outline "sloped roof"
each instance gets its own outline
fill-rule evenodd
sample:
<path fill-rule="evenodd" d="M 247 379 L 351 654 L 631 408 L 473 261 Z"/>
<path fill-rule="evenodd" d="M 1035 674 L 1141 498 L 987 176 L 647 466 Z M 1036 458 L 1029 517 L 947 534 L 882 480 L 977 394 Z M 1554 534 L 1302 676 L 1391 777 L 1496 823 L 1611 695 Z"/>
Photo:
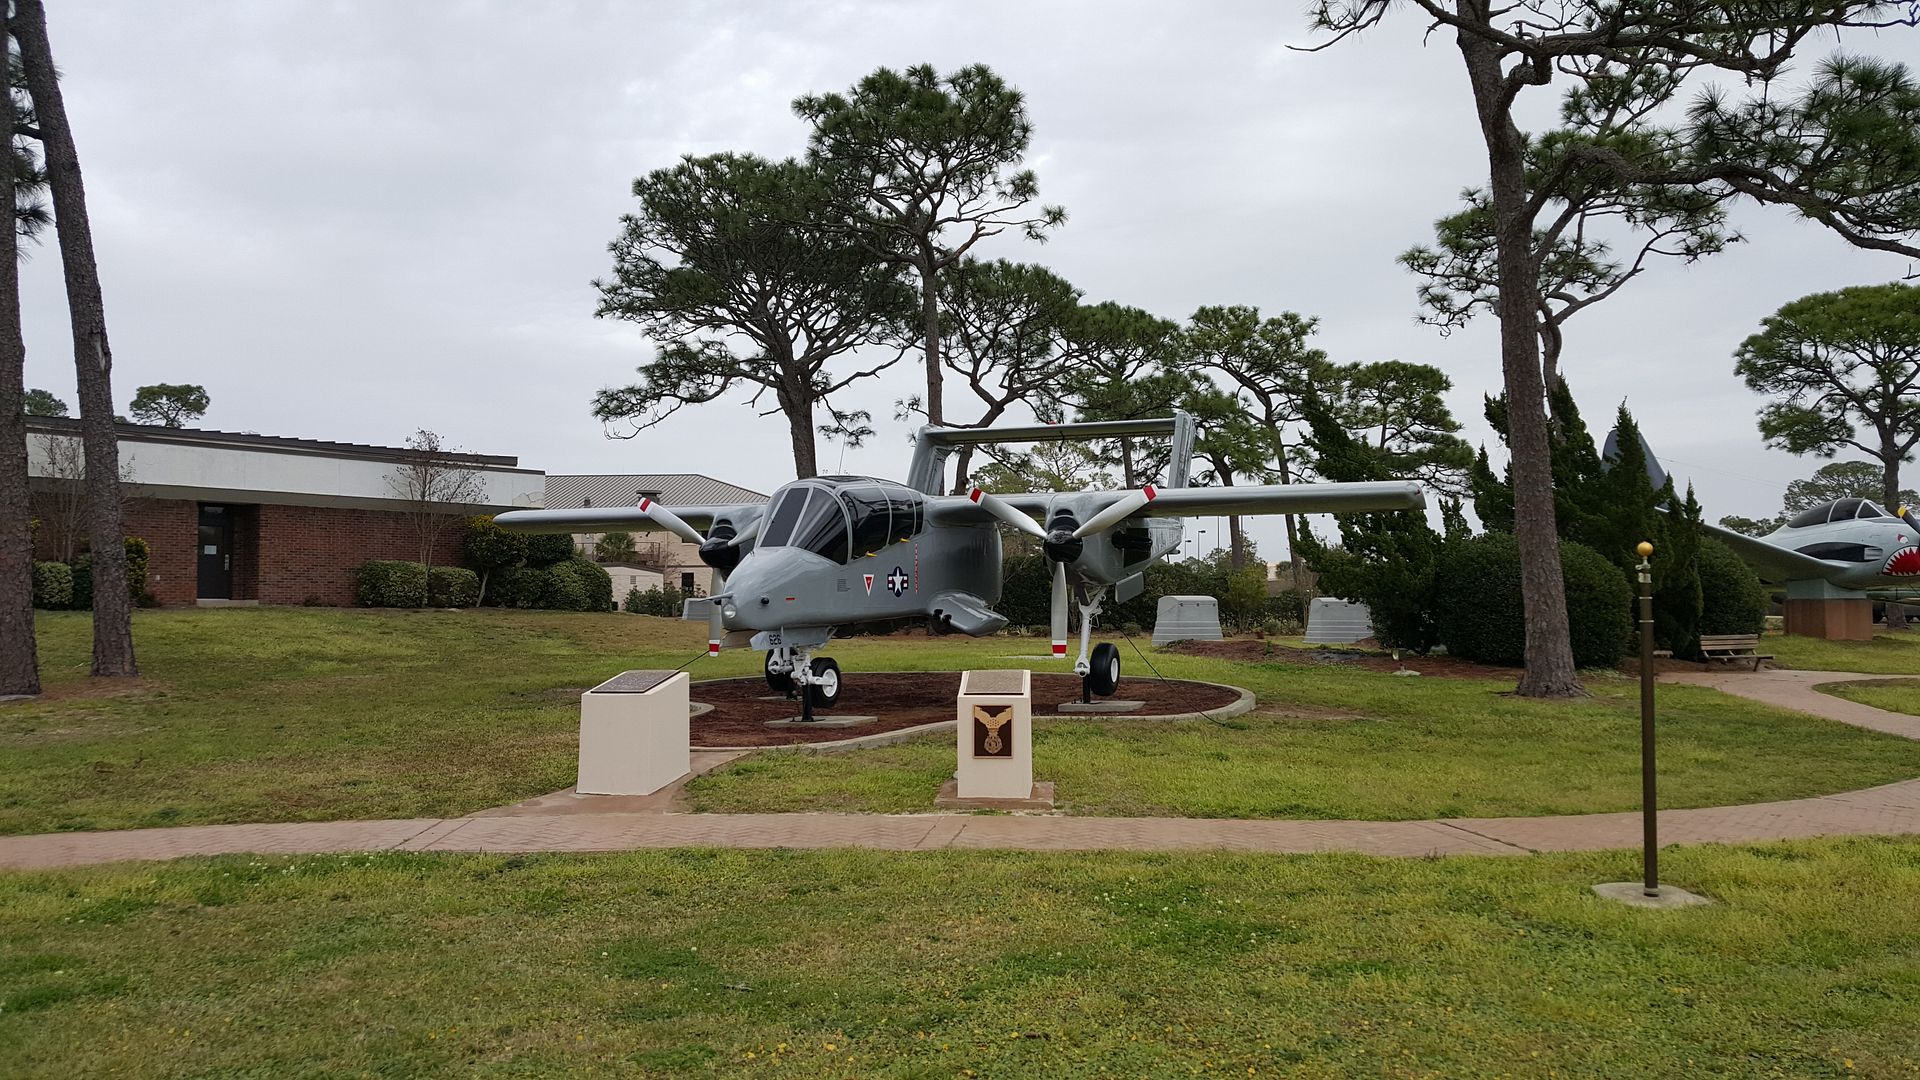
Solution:
<path fill-rule="evenodd" d="M 702 506 L 767 501 L 768 495 L 699 474 L 689 473 L 661 474 L 593 474 L 549 475 L 545 477 L 545 508 L 568 509 L 590 506 L 605 507 L 636 505 L 642 492 L 665 506 Z"/>

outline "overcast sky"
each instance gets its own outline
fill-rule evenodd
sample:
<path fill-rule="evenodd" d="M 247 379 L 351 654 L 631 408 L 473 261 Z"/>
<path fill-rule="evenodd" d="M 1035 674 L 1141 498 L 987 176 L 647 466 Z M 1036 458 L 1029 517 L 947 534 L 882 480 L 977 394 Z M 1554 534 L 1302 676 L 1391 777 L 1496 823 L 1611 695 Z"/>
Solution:
<path fill-rule="evenodd" d="M 793 476 L 784 423 L 733 400 L 690 411 L 629 441 L 609 440 L 587 410 L 594 390 L 626 380 L 652 347 L 628 324 L 593 319 L 594 289 L 634 177 L 693 152 L 801 153 L 806 131 L 788 107 L 797 94 L 844 88 L 877 66 L 988 64 L 1026 94 L 1036 133 L 1031 158 L 1045 201 L 1067 207 L 1069 223 L 1045 246 L 1002 237 L 982 254 L 1045 263 L 1086 292 L 1182 319 L 1202 304 L 1240 303 L 1319 316 L 1319 343 L 1338 362 L 1395 358 L 1437 364 L 1454 380 L 1451 402 L 1475 444 L 1487 440 L 1480 397 L 1500 381 L 1492 320 L 1446 338 L 1414 321 L 1414 280 L 1393 261 L 1485 173 L 1457 51 L 1406 11 L 1370 36 L 1315 55 L 1287 49 L 1310 41 L 1300 3 L 545 3 L 148 3 L 50 2 L 50 30 L 87 181 L 121 402 L 144 382 L 201 382 L 214 400 L 205 427 L 392 445 L 425 426 L 466 450 L 510 454 L 546 472 L 698 471 L 766 491 Z M 1773 513 L 1786 484 L 1822 463 L 1763 449 L 1752 419 L 1761 402 L 1732 374 L 1731 350 L 1780 304 L 1809 292 L 1894 279 L 1910 270 L 1903 258 L 1854 250 L 1816 227 L 1750 208 L 1735 218 L 1751 242 L 1695 267 L 1662 266 L 1570 324 L 1563 368 L 1598 432 L 1625 398 L 1669 470 L 1694 482 L 1710 517 Z M 36 249 L 23 271 L 28 383 L 73 401 L 73 368 L 56 252 Z M 907 362 L 848 399 L 873 411 L 879 436 L 862 451 L 822 446 L 823 469 L 900 475 L 908 426 L 893 421 L 891 403 L 921 383 Z M 1915 61 L 1920 32 L 1896 31 L 1843 43 L 1851 50 Z M 1261 523 L 1263 554 L 1280 557 L 1277 526 Z"/>

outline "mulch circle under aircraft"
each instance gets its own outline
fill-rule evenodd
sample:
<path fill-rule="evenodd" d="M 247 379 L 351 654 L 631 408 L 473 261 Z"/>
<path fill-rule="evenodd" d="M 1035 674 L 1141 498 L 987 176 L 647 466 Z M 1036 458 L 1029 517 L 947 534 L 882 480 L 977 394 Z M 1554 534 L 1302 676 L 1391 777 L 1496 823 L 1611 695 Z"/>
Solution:
<path fill-rule="evenodd" d="M 1035 537 L 1054 567 L 1051 610 L 1052 656 L 1066 658 L 1070 604 L 1080 612 L 1079 650 L 1072 671 L 1083 680 L 1083 694 L 1106 696 L 1117 690 L 1122 662 L 1114 644 L 1092 642 L 1093 624 L 1106 603 L 1123 603 L 1142 592 L 1145 567 L 1179 547 L 1184 516 L 1370 512 L 1423 509 L 1426 501 L 1419 484 L 1402 481 L 1188 488 L 1194 429 L 1191 416 L 1177 412 L 1170 418 L 979 429 L 921 427 L 905 482 L 857 476 L 827 476 L 790 482 L 765 502 L 669 509 L 644 498 L 638 506 L 503 512 L 495 521 L 510 531 L 570 533 L 661 527 L 699 546 L 702 560 L 714 569 L 714 586 L 708 602 L 710 654 L 729 647 L 763 650 L 766 681 L 775 691 L 800 690 L 804 715 L 839 700 L 841 672 L 833 658 L 815 655 L 841 628 L 924 620 L 934 633 L 994 634 L 1009 622 L 993 608 L 1002 594 L 1001 524 Z M 942 495 L 947 459 L 966 445 L 1172 436 L 1167 483 L 1134 490 Z"/>

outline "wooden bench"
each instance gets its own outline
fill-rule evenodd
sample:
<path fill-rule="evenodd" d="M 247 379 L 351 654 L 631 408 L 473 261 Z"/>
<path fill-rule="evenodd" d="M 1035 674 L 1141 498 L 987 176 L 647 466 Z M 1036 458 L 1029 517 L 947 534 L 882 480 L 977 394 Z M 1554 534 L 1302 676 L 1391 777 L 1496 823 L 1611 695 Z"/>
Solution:
<path fill-rule="evenodd" d="M 1728 661 L 1751 660 L 1754 672 L 1758 670 L 1761 662 L 1774 659 L 1773 655 L 1757 653 L 1760 642 L 1759 635 L 1701 635 L 1700 648 L 1706 659 Z"/>

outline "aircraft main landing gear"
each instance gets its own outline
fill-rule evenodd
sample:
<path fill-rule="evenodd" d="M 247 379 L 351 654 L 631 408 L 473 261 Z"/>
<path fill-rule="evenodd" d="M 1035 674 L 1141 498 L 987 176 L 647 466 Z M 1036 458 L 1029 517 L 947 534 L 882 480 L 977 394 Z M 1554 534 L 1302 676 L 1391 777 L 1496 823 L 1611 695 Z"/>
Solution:
<path fill-rule="evenodd" d="M 1089 703 L 1095 695 L 1104 697 L 1112 694 L 1117 690 L 1121 669 L 1119 650 L 1111 643 L 1090 644 L 1093 622 L 1101 610 L 1108 587 L 1103 585 L 1087 589 L 1079 604 L 1081 614 L 1080 627 L 1080 648 L 1073 671 L 1082 678 L 1082 703 Z"/>

